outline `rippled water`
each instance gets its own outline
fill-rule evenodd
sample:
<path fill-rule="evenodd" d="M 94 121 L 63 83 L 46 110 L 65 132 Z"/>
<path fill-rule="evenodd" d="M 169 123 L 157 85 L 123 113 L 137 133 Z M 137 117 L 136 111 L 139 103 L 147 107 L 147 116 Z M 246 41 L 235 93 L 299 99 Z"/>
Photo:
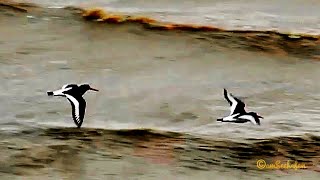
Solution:
<path fill-rule="evenodd" d="M 50 171 L 52 161 L 57 165 L 54 169 L 66 169 L 64 175 L 58 174 L 72 179 L 81 177 L 94 178 L 94 171 L 99 179 L 105 176 L 103 167 L 114 170 L 112 177 L 128 177 L 156 179 L 169 171 L 168 180 L 175 177 L 207 179 L 214 172 L 219 177 L 224 176 L 232 179 L 238 175 L 245 177 L 243 169 L 252 169 L 260 154 L 250 155 L 250 160 L 243 162 L 235 154 L 248 151 L 244 149 L 235 149 L 227 159 L 232 165 L 226 167 L 233 170 L 220 169 L 219 164 L 228 163 L 223 160 L 223 153 L 231 147 L 238 147 L 232 142 L 245 142 L 249 139 L 277 139 L 270 142 L 275 157 L 293 158 L 285 153 L 277 154 L 279 142 L 294 142 L 294 145 L 283 145 L 284 151 L 293 154 L 299 161 L 303 156 L 317 165 L 318 149 L 320 100 L 318 80 L 320 76 L 319 63 L 316 58 L 319 50 L 319 38 L 298 40 L 282 39 L 280 35 L 272 35 L 268 41 L 255 34 L 250 34 L 171 31 L 151 31 L 134 24 L 119 25 L 84 21 L 80 15 L 74 15 L 72 10 L 56 9 L 41 9 L 41 11 L 31 11 L 27 13 L 17 13 L 10 10 L 1 12 L 0 31 L 0 90 L 1 114 L 0 125 L 2 140 L 0 144 L 4 155 L 0 162 L 13 161 L 7 165 L 0 165 L 0 173 L 9 178 L 9 174 L 23 175 L 30 168 L 40 168 L 39 174 L 28 174 L 33 178 L 46 176 Z M 64 127 L 75 127 L 71 118 L 71 106 L 65 98 L 51 98 L 46 95 L 46 91 L 56 89 L 67 83 L 83 83 L 87 82 L 101 91 L 86 94 L 87 110 L 82 131 Z M 229 113 L 228 103 L 223 99 L 223 87 L 245 101 L 247 105 L 247 110 L 256 111 L 264 117 L 261 127 L 248 124 L 231 124 L 217 123 L 216 119 Z M 132 142 L 127 145 L 117 141 L 137 137 L 136 133 L 120 136 L 107 130 L 134 129 L 145 128 L 167 132 L 171 131 L 180 133 L 181 139 L 171 136 L 159 140 L 156 135 L 147 140 L 148 133 L 142 135 L 138 142 Z M 147 163 L 142 159 L 126 154 L 141 146 L 145 147 L 132 154 L 149 157 L 147 152 L 152 152 L 151 159 L 158 161 L 178 161 L 164 166 L 153 162 Z M 311 140 L 290 139 L 278 140 L 281 136 L 303 136 L 307 133 L 312 135 Z M 178 145 L 181 140 L 191 142 L 184 144 L 180 153 Z M 268 149 L 262 156 L 273 159 Z M 257 149 L 253 152 L 270 147 L 268 143 Z M 308 152 L 302 150 L 307 147 L 313 154 L 307 157 Z M 97 152 L 103 148 L 107 158 Z M 221 140 L 224 145 L 216 146 L 216 140 Z M 245 147 L 258 148 L 250 142 Z M 210 150 L 199 150 L 205 144 Z M 107 129 L 100 134 L 96 128 Z M 296 146 L 301 152 L 291 152 Z M 65 161 L 70 162 L 70 166 L 62 166 Z M 35 151 L 42 143 L 44 148 Z M 169 150 L 172 146 L 176 147 L 177 151 Z M 210 157 L 210 162 L 205 162 L 205 157 Z M 187 173 L 191 169 L 196 174 Z M 278 177 L 272 173 L 267 176 Z M 159 150 L 164 145 L 165 151 Z M 249 156 L 240 154 L 241 158 Z M 247 176 L 256 177 L 254 173 Z M 312 173 L 311 178 L 318 177 Z M 185 155 L 179 158 L 179 153 Z M 124 167 L 129 168 L 125 173 Z M 89 131 L 84 135 L 80 133 Z M 214 153 L 220 148 L 219 153 Z"/>
<path fill-rule="evenodd" d="M 198 24 L 212 25 L 229 29 L 266 29 L 270 30 L 279 29 L 288 32 L 299 32 L 313 34 L 320 34 L 320 13 L 318 10 L 320 7 L 320 3 L 315 0 L 306 1 L 300 0 L 277 0 L 265 1 L 243 0 L 237 1 L 229 0 L 225 1 L 217 0 L 187 0 L 182 2 L 178 0 L 163 0 L 155 2 L 140 0 L 70 0 L 66 1 L 56 0 L 52 1 L 42 0 L 31 0 L 29 1 L 51 7 L 63 7 L 69 5 L 73 5 L 85 7 L 101 7 L 107 10 L 117 12 L 148 15 L 164 21 Z"/>
<path fill-rule="evenodd" d="M 319 62 L 306 59 L 237 50 L 226 48 L 196 38 L 191 34 L 172 32 L 163 33 L 147 32 L 135 26 L 110 27 L 82 22 L 70 19 L 40 19 L 17 18 L 15 23 L 1 30 L 4 35 L 9 31 L 11 36 L 4 36 L 2 54 L 1 79 L 2 85 L 0 90 L 3 104 L 1 111 L 3 115 L 2 123 L 16 122 L 28 125 L 50 125 L 71 126 L 69 102 L 62 98 L 48 98 L 45 91 L 57 89 L 64 84 L 73 82 L 78 83 L 88 82 L 101 91 L 97 93 L 86 93 L 88 108 L 84 126 L 89 127 L 118 128 L 133 128 L 142 127 L 210 135 L 237 137 L 251 137 L 258 133 L 260 137 L 274 136 L 312 132 L 318 133 L 319 119 L 316 115 L 319 110 L 319 84 L 317 80 L 320 74 L 318 66 Z M 265 117 L 260 127 L 250 125 L 226 124 L 217 123 L 215 119 L 228 113 L 229 107 L 222 94 L 223 87 L 245 100 L 248 110 L 257 111 Z"/>

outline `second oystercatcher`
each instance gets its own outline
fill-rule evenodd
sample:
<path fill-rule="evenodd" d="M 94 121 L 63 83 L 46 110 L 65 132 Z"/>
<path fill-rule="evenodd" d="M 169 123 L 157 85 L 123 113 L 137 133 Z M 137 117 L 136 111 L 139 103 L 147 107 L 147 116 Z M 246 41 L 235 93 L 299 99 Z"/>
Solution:
<path fill-rule="evenodd" d="M 232 94 L 228 93 L 226 89 L 224 89 L 224 96 L 226 100 L 227 100 L 231 107 L 230 108 L 230 112 L 229 116 L 222 118 L 217 119 L 217 121 L 225 122 L 240 123 L 250 122 L 256 125 L 260 125 L 260 118 L 264 119 L 256 113 L 254 112 L 246 112 L 245 109 L 245 104 L 239 99 L 233 96 Z"/>

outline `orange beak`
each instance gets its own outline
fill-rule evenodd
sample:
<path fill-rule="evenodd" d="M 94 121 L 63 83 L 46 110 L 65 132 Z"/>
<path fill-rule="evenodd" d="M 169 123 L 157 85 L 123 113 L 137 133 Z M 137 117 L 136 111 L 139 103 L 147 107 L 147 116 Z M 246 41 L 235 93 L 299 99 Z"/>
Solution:
<path fill-rule="evenodd" d="M 96 91 L 100 91 L 96 89 L 90 87 L 89 90 Z"/>

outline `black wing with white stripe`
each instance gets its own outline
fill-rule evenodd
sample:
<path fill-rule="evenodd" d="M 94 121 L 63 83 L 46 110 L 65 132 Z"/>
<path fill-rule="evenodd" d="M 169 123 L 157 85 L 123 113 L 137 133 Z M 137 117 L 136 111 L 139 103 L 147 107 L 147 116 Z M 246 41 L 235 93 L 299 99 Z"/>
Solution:
<path fill-rule="evenodd" d="M 67 98 L 71 104 L 72 108 L 72 116 L 74 121 L 78 128 L 80 128 L 83 122 L 84 116 L 85 115 L 86 103 L 82 96 L 75 96 L 77 97 L 67 94 L 66 95 Z"/>
<path fill-rule="evenodd" d="M 233 96 L 232 94 L 228 93 L 226 89 L 224 89 L 224 96 L 225 98 L 228 102 L 231 107 L 230 108 L 230 115 L 239 114 L 237 113 L 242 114 L 246 113 L 245 108 L 244 110 L 245 106 L 244 102 L 243 102 L 239 99 Z"/>

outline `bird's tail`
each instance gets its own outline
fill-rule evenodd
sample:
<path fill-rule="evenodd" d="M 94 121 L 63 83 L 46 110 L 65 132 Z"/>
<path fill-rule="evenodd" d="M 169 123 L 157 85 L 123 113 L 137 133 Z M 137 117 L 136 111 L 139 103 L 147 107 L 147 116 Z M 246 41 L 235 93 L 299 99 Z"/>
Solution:
<path fill-rule="evenodd" d="M 48 90 L 47 95 L 50 96 L 63 96 L 64 98 L 65 94 L 63 92 L 65 91 L 63 89 L 59 89 L 61 90 L 49 91 Z"/>
<path fill-rule="evenodd" d="M 222 122 L 223 120 L 224 119 L 220 118 L 216 120 Z"/>

